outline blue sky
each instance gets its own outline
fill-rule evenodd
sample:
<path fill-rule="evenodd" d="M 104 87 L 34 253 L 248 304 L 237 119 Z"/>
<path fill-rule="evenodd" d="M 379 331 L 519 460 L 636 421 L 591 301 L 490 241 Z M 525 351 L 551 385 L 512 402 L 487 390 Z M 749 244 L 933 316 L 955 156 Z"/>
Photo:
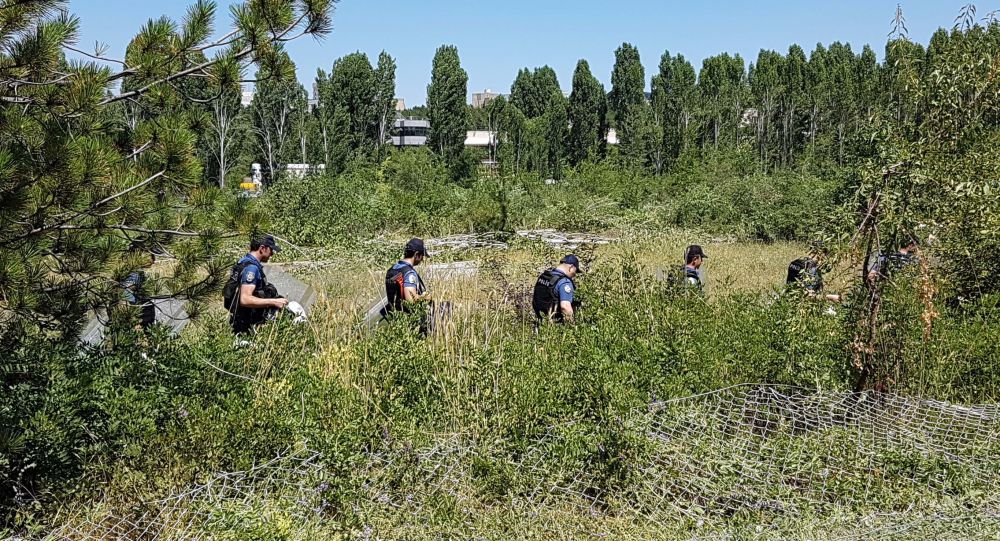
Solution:
<path fill-rule="evenodd" d="M 880 58 L 897 0 L 786 1 L 769 0 L 700 2 L 656 0 L 620 0 L 616 2 L 589 0 L 508 0 L 489 2 L 447 0 L 342 0 L 336 7 L 333 32 L 321 41 L 305 38 L 288 46 L 301 80 L 309 89 L 318 67 L 328 70 L 336 58 L 357 50 L 367 53 L 374 63 L 380 51 L 387 50 L 397 61 L 397 94 L 410 106 L 424 103 L 434 50 L 441 44 L 457 45 L 464 68 L 469 72 L 469 93 L 488 88 L 507 93 L 519 67 L 553 66 L 564 90 L 570 90 L 572 73 L 578 59 L 586 58 L 596 76 L 609 87 L 615 49 L 625 40 L 638 46 L 649 81 L 664 50 L 682 53 L 699 68 L 703 58 L 722 52 L 739 53 L 750 63 L 761 48 L 784 51 L 794 42 L 810 52 L 818 42 L 846 41 L 857 47 L 870 42 Z M 183 15 L 187 1 L 70 0 L 70 11 L 82 17 L 82 49 L 90 51 L 97 40 L 110 46 L 109 53 L 120 57 L 133 34 L 149 18 L 165 15 L 178 19 Z M 901 1 L 911 38 L 925 43 L 936 28 L 951 25 L 966 0 L 905 0 Z M 1000 7 L 1000 2 L 979 4 L 980 16 Z M 220 16 L 217 27 L 228 26 L 228 20 Z"/>

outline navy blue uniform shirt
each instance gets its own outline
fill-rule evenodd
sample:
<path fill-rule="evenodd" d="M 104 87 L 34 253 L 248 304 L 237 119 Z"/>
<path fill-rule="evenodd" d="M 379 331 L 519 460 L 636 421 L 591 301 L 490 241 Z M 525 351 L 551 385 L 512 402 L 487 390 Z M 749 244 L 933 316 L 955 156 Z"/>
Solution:
<path fill-rule="evenodd" d="M 237 262 L 238 266 L 247 263 L 251 263 L 241 270 L 240 285 L 254 285 L 255 290 L 263 286 L 263 279 L 262 281 L 263 271 L 262 264 L 252 255 L 248 253 Z"/>
<path fill-rule="evenodd" d="M 556 268 L 553 273 L 557 276 L 556 284 L 555 288 L 560 302 L 573 302 L 575 290 L 572 280 Z"/>
<path fill-rule="evenodd" d="M 403 284 L 404 288 L 414 288 L 417 292 L 417 294 L 424 294 L 426 289 L 417 272 L 407 263 L 403 261 L 399 261 L 391 268 L 394 270 L 399 270 L 408 267 L 403 276 Z"/>

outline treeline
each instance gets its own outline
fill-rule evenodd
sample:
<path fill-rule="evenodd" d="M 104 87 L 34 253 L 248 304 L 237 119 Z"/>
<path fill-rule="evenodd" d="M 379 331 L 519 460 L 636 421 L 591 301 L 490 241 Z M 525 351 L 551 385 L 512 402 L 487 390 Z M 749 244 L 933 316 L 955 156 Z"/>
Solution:
<path fill-rule="evenodd" d="M 888 111 L 901 119 L 918 113 L 906 102 L 903 65 L 918 65 L 918 80 L 931 76 L 942 50 L 958 32 L 937 31 L 926 48 L 899 35 L 886 44 L 884 61 L 880 63 L 870 45 L 856 50 L 846 43 L 818 44 L 810 52 L 796 44 L 782 52 L 763 49 L 749 65 L 740 55 L 722 54 L 706 58 L 698 69 L 682 54 L 662 53 L 657 71 L 647 78 L 638 49 L 626 42 L 616 50 L 610 90 L 596 78 L 586 60 L 578 61 L 567 97 L 553 68 L 520 69 L 507 97 L 496 98 L 480 109 L 467 105 L 467 76 L 454 46 L 443 46 L 435 54 L 426 105 L 406 112 L 431 120 L 430 147 L 454 169 L 456 178 L 472 173 L 468 163 L 484 159 L 498 162 L 505 173 L 535 172 L 544 177 L 561 178 L 565 168 L 611 157 L 660 175 L 685 155 L 734 150 L 753 152 L 762 170 L 822 163 L 848 165 L 871 152 L 864 131 L 875 111 Z M 236 92 L 212 103 L 206 139 L 206 175 L 222 185 L 235 166 L 243 174 L 251 160 L 261 163 L 273 179 L 285 163 L 323 163 L 332 172 L 343 171 L 351 161 L 376 162 L 385 156 L 395 117 L 395 60 L 383 51 L 374 67 L 366 54 L 357 51 L 336 60 L 328 73 L 320 69 L 312 85 L 316 100 L 310 104 L 310 93 L 291 76 L 291 66 L 283 73 L 258 72 L 253 101 L 242 109 Z M 482 154 L 462 149 L 466 129 L 490 130 L 498 134 L 497 141 Z"/>

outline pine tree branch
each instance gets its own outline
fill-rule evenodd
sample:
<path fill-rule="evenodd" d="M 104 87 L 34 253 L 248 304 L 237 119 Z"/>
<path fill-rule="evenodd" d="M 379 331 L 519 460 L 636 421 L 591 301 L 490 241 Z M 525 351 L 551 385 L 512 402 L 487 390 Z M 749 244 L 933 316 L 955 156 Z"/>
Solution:
<path fill-rule="evenodd" d="M 54 224 L 41 226 L 19 236 L 0 242 L 0 245 L 9 245 L 26 239 L 43 232 L 50 230 L 59 229 L 66 224 L 81 217 L 92 213 L 98 208 L 104 205 L 138 189 L 165 175 L 165 170 L 162 170 L 157 173 L 134 185 L 122 191 L 107 197 L 85 209 L 78 212 Z"/>
<path fill-rule="evenodd" d="M 129 69 L 127 63 L 121 60 L 101 56 L 89 53 L 77 48 L 64 44 L 63 48 L 86 57 L 99 61 L 119 64 L 126 68 L 126 71 L 135 71 Z"/>
<path fill-rule="evenodd" d="M 100 105 L 104 105 L 144 94 L 157 85 L 169 82 L 203 70 L 216 64 L 223 59 L 218 57 L 213 59 L 192 67 L 180 71 L 150 83 L 138 89 L 105 99 L 100 102 Z M 289 41 L 286 37 L 288 33 L 295 29 L 307 15 L 304 13 L 284 30 L 276 34 L 272 30 L 272 41 L 279 42 Z M 246 46 L 233 56 L 233 59 L 239 61 L 251 54 L 255 50 L 250 46 Z"/>
<path fill-rule="evenodd" d="M 196 237 L 203 236 L 203 233 L 192 231 L 161 229 L 153 229 L 134 226 L 118 225 L 61 225 L 55 227 L 49 228 L 54 230 L 75 231 L 115 230 L 140 233 L 152 235 L 163 235 L 183 237 Z M 233 238 L 241 235 L 241 233 L 235 232 L 222 234 L 220 238 Z"/>

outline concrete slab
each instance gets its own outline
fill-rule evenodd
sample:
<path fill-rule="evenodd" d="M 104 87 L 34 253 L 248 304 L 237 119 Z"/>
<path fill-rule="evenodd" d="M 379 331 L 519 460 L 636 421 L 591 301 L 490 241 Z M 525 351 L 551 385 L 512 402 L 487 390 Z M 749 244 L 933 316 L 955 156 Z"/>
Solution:
<path fill-rule="evenodd" d="M 430 264 L 425 267 L 418 268 L 418 271 L 430 278 L 437 280 L 477 276 L 478 272 L 478 264 L 473 261 L 457 261 L 459 262 Z"/>
<path fill-rule="evenodd" d="M 311 310 L 318 297 L 316 290 L 311 285 L 307 284 L 281 268 L 273 265 L 265 265 L 264 271 L 268 281 L 276 287 L 279 294 L 291 301 L 295 301 L 302 305 L 307 311 L 307 314 Z"/>
<path fill-rule="evenodd" d="M 185 302 L 177 299 L 158 299 L 153 301 L 156 310 L 155 323 L 168 327 L 174 335 L 179 334 L 190 322 L 189 315 L 185 309 Z M 98 345 L 103 342 L 106 329 L 107 313 L 104 311 L 91 315 L 80 336 L 80 342 L 87 345 Z"/>
<path fill-rule="evenodd" d="M 450 320 L 453 309 L 452 303 L 448 301 L 436 301 L 429 308 L 427 314 L 427 324 L 429 332 L 434 332 L 438 330 L 444 329 L 446 324 Z M 370 305 L 368 309 L 363 323 L 363 327 L 369 330 L 373 330 L 387 322 L 382 315 L 382 309 L 387 305 L 387 299 L 383 296 L 380 300 Z"/>

